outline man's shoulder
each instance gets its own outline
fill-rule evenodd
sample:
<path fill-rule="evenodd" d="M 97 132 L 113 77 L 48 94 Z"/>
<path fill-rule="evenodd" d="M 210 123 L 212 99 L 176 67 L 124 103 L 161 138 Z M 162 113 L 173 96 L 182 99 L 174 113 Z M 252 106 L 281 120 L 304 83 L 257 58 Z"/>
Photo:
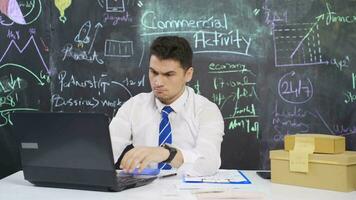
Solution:
<path fill-rule="evenodd" d="M 151 92 L 143 92 L 138 94 L 137 94 L 130 99 L 130 100 L 132 99 L 134 101 L 143 101 L 151 99 L 153 97 L 153 93 Z"/>
<path fill-rule="evenodd" d="M 206 122 L 223 122 L 223 120 L 221 112 L 218 106 L 207 98 L 199 94 L 196 94 L 192 88 L 189 88 L 189 97 L 190 99 L 187 107 L 186 107 L 193 116 L 202 119 Z"/>
<path fill-rule="evenodd" d="M 136 103 L 143 104 L 150 103 L 152 101 L 153 97 L 153 93 L 151 92 L 144 92 L 137 94 L 129 99 L 127 102 L 128 103 L 129 103 L 138 104 Z"/>
<path fill-rule="evenodd" d="M 206 108 L 207 107 L 212 107 L 217 108 L 217 105 L 204 96 L 201 95 L 196 93 L 192 88 L 188 87 L 189 93 L 192 100 L 193 103 L 194 101 L 195 106 Z"/>
<path fill-rule="evenodd" d="M 152 93 L 153 92 L 146 93 L 142 92 L 144 93 L 140 93 L 132 97 L 124 103 L 127 105 L 135 106 L 135 107 L 139 105 L 142 106 L 147 106 L 147 104 L 151 104 L 153 101 L 154 97 Z"/>

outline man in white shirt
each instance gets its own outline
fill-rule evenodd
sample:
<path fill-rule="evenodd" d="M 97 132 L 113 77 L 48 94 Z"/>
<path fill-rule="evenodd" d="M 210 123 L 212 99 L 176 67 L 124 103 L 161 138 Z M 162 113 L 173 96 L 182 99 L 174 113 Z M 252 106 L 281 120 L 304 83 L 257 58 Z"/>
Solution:
<path fill-rule="evenodd" d="M 127 146 L 132 143 L 134 148 L 125 153 L 119 167 L 131 173 L 137 167 L 140 171 L 148 166 L 157 168 L 157 162 L 159 168 L 164 169 L 171 166 L 190 175 L 212 175 L 219 169 L 221 163 L 220 154 L 221 144 L 224 133 L 224 122 L 220 111 L 216 105 L 204 97 L 194 93 L 193 89 L 185 85 L 192 79 L 193 72 L 192 61 L 193 53 L 188 41 L 183 38 L 175 36 L 163 36 L 155 39 L 150 48 L 149 78 L 152 92 L 139 94 L 126 101 L 111 122 L 110 129 L 115 161 Z M 170 111 L 164 110 L 169 106 Z M 164 134 L 168 135 L 161 139 Z M 164 120 L 164 113 L 167 120 Z"/>

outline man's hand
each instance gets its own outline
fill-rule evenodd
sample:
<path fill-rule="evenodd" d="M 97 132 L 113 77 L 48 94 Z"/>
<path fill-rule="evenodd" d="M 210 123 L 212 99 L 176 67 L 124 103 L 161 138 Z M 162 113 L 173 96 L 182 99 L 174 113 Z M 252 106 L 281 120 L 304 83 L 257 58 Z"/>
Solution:
<path fill-rule="evenodd" d="M 141 172 L 148 164 L 153 163 L 157 163 L 161 162 L 165 160 L 169 157 L 169 151 L 166 149 L 162 147 L 135 147 L 126 153 L 123 158 L 120 164 L 120 168 L 127 172 L 132 172 L 135 168 L 139 167 L 139 172 Z"/>

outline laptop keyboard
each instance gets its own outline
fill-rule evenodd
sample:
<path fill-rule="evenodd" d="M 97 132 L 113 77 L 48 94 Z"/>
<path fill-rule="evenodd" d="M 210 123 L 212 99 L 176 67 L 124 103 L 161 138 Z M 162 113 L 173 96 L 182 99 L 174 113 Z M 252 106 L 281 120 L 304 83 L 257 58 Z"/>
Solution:
<path fill-rule="evenodd" d="M 129 175 L 127 176 L 117 176 L 117 180 L 118 186 L 120 189 L 121 190 L 137 187 L 145 185 L 149 183 L 150 183 L 158 177 L 154 176 L 146 176 L 148 177 L 138 176 Z"/>

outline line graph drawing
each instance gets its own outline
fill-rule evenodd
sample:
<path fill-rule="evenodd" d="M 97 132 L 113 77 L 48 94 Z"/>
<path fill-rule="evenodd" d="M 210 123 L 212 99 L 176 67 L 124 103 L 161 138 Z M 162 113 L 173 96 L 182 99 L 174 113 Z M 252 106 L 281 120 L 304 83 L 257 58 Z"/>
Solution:
<path fill-rule="evenodd" d="M 275 66 L 278 67 L 301 66 L 319 65 L 324 64 L 328 64 L 328 62 L 323 60 L 322 55 L 321 43 L 320 39 L 319 28 L 317 24 L 309 23 L 282 24 L 281 24 L 276 23 L 273 30 L 273 36 L 275 56 Z"/>
<path fill-rule="evenodd" d="M 19 46 L 15 40 L 11 40 L 7 48 L 3 54 L 0 58 L 0 63 L 5 59 L 10 50 L 11 51 L 13 49 L 17 50 L 20 54 L 24 54 L 28 48 L 35 48 L 36 52 L 38 55 L 45 69 L 48 74 L 50 73 L 49 69 L 46 63 L 45 62 L 43 57 L 35 40 L 33 35 L 31 35 L 29 39 L 25 45 L 21 48 Z M 11 52 L 10 53 L 11 55 Z"/>

